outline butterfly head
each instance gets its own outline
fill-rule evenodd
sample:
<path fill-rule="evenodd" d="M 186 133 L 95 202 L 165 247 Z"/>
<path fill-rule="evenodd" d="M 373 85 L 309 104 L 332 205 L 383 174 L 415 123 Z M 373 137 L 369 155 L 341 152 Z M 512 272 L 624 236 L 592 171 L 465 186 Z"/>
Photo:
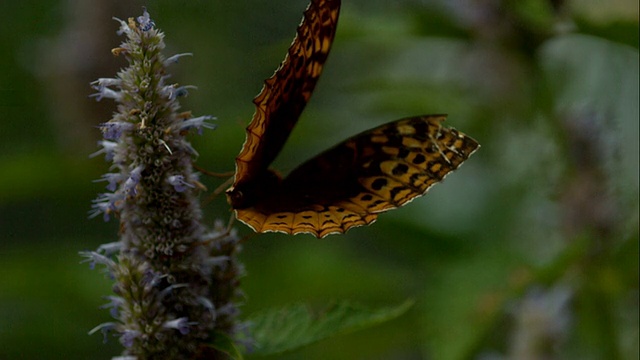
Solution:
<path fill-rule="evenodd" d="M 243 191 L 238 189 L 234 186 L 233 186 L 227 190 L 226 193 L 228 203 L 233 207 L 231 208 L 237 209 L 246 208 L 246 198 Z"/>

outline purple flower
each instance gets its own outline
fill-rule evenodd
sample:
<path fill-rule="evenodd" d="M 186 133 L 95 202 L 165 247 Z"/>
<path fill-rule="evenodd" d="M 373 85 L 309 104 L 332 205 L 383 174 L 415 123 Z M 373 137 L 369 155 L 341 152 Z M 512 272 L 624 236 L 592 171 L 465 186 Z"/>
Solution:
<path fill-rule="evenodd" d="M 211 301 L 211 300 L 205 297 L 202 296 L 197 298 L 197 301 L 203 305 L 210 313 L 213 319 L 217 317 L 216 313 L 215 306 Z"/>
<path fill-rule="evenodd" d="M 172 293 L 175 289 L 188 287 L 189 285 L 190 284 L 183 283 L 181 284 L 177 284 L 171 285 L 167 287 L 161 291 L 160 296 L 162 298 L 167 296 Z"/>
<path fill-rule="evenodd" d="M 134 128 L 134 124 L 126 122 L 114 121 L 112 121 L 105 123 L 99 125 L 99 126 L 103 133 L 103 137 L 107 140 L 118 140 L 124 131 L 128 131 Z"/>
<path fill-rule="evenodd" d="M 122 174 L 118 173 L 107 173 L 102 176 L 101 179 L 95 180 L 93 181 L 96 182 L 100 182 L 104 181 L 108 182 L 106 189 L 113 192 L 117 189 L 117 185 L 122 179 Z"/>
<path fill-rule="evenodd" d="M 211 120 L 217 119 L 215 117 L 208 115 L 204 115 L 206 116 L 201 116 L 193 118 L 183 121 L 181 125 L 180 124 L 180 129 L 187 130 L 194 128 L 198 129 L 198 134 L 202 135 L 202 128 L 215 129 L 216 125 L 205 122 Z"/>
<path fill-rule="evenodd" d="M 97 101 L 101 101 L 104 98 L 109 98 L 113 99 L 117 101 L 121 101 L 122 97 L 122 93 L 118 91 L 113 90 L 105 86 L 100 86 L 95 89 L 99 92 L 95 94 L 91 94 L 90 97 L 95 97 Z"/>
<path fill-rule="evenodd" d="M 95 264 L 101 264 L 106 266 L 110 269 L 112 269 L 117 265 L 114 261 L 103 255 L 93 251 L 84 251 L 79 254 L 87 259 L 81 262 L 90 262 L 90 268 L 93 269 L 95 268 Z"/>
<path fill-rule="evenodd" d="M 174 187 L 175 191 L 179 192 L 183 192 L 188 188 L 186 187 L 192 188 L 196 187 L 195 186 L 185 181 L 185 180 L 183 175 L 172 175 L 167 178 L 167 182 Z"/>
<path fill-rule="evenodd" d="M 177 54 L 172 56 L 168 58 L 164 61 L 164 65 L 167 66 L 173 64 L 178 63 L 179 58 L 183 57 L 184 56 L 193 56 L 193 54 L 191 53 L 180 53 L 182 54 Z"/>
<path fill-rule="evenodd" d="M 114 151 L 117 145 L 117 143 L 110 141 L 104 140 L 102 140 L 98 142 L 98 146 L 102 146 L 102 149 L 101 149 L 96 152 L 92 153 L 89 157 L 91 158 L 104 153 L 105 155 L 105 161 L 109 161 L 113 160 L 114 155 Z"/>
<path fill-rule="evenodd" d="M 114 17 L 112 19 L 117 21 L 120 23 L 120 27 L 118 31 L 117 30 L 117 35 L 121 36 L 121 35 L 125 34 L 129 35 L 131 33 L 131 29 L 128 25 L 128 23 L 118 18 Z"/>
<path fill-rule="evenodd" d="M 187 153 L 191 154 L 194 156 L 198 157 L 199 155 L 199 153 L 192 147 L 190 143 L 186 142 L 183 142 L 184 148 L 185 146 L 185 151 L 187 151 Z"/>
<path fill-rule="evenodd" d="M 101 213 L 103 213 L 103 218 L 105 222 L 109 221 L 110 219 L 110 214 L 113 210 L 110 203 L 105 202 L 97 202 L 92 205 L 93 210 L 89 212 L 89 218 L 93 218 L 97 216 Z"/>
<path fill-rule="evenodd" d="M 145 7 L 143 11 L 143 15 L 136 18 L 139 24 L 139 29 L 144 32 L 146 32 L 152 29 L 155 25 L 148 12 Z"/>
<path fill-rule="evenodd" d="M 109 216 L 110 214 L 118 211 L 120 206 L 120 201 L 125 197 L 120 193 L 105 193 L 96 199 L 92 201 L 95 203 L 92 206 L 93 209 L 90 213 L 89 218 L 92 218 L 96 216 L 103 212 L 105 221 L 109 221 Z"/>
<path fill-rule="evenodd" d="M 178 97 L 183 97 L 188 95 L 188 89 L 197 89 L 195 86 L 189 85 L 184 86 L 176 87 L 176 85 L 167 85 L 160 91 L 170 100 L 174 100 Z"/>
<path fill-rule="evenodd" d="M 103 342 L 106 343 L 107 339 L 108 333 L 115 330 L 118 324 L 111 322 L 108 323 L 104 323 L 97 326 L 91 330 L 90 330 L 88 334 L 91 335 L 97 332 L 97 331 L 101 331 L 103 334 L 103 338 L 104 336 Z"/>
<path fill-rule="evenodd" d="M 182 317 L 177 319 L 165 322 L 162 327 L 168 328 L 172 328 L 177 330 L 183 335 L 184 335 L 188 334 L 190 330 L 189 327 L 198 323 L 193 322 L 188 322 L 188 320 L 186 317 Z"/>
<path fill-rule="evenodd" d="M 104 87 L 119 86 L 123 83 L 121 79 L 113 78 L 99 78 L 99 79 L 92 82 L 91 84 L 94 89 L 98 90 Z"/>
<path fill-rule="evenodd" d="M 133 169 L 129 175 L 129 177 L 125 182 L 124 186 L 124 190 L 127 194 L 134 195 L 136 194 L 136 187 L 139 183 L 141 179 L 141 172 L 143 171 L 144 167 L 143 165 L 140 165 Z"/>
<path fill-rule="evenodd" d="M 140 336 L 141 334 L 139 331 L 135 330 L 131 330 L 127 329 L 122 332 L 120 337 L 119 340 L 122 345 L 127 348 L 131 348 L 134 344 L 134 340 Z"/>
<path fill-rule="evenodd" d="M 107 296 L 106 299 L 110 300 L 109 302 L 101 306 L 100 308 L 105 309 L 110 309 L 110 313 L 112 317 L 117 318 L 118 316 L 118 311 L 119 307 L 125 304 L 125 300 L 121 297 L 115 296 Z"/>
<path fill-rule="evenodd" d="M 144 270 L 144 274 L 141 280 L 141 284 L 146 288 L 151 288 L 156 286 L 164 276 L 150 269 Z"/>
<path fill-rule="evenodd" d="M 121 242 L 113 242 L 111 243 L 103 244 L 98 247 L 97 252 L 106 256 L 110 256 L 120 251 L 122 247 L 123 246 Z"/>

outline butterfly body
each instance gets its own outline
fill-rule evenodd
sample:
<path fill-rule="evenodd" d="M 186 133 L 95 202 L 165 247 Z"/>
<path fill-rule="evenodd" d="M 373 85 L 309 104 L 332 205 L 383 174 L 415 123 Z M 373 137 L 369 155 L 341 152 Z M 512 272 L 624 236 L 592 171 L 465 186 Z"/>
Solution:
<path fill-rule="evenodd" d="M 353 227 L 371 224 L 376 220 L 379 213 L 402 206 L 425 193 L 434 184 L 441 181 L 448 173 L 454 170 L 480 146 L 476 141 L 454 129 L 441 126 L 446 115 L 429 115 L 406 118 L 385 124 L 351 137 L 302 164 L 284 178 L 268 167 L 282 148 L 311 94 L 326 60 L 336 29 L 340 0 L 312 0 L 285 59 L 273 76 L 266 81 L 262 91 L 254 100 L 256 112 L 247 130 L 247 138 L 237 159 L 234 183 L 227 193 L 228 200 L 235 212 L 237 218 L 257 232 L 281 232 L 289 234 L 308 233 L 321 238 L 330 234 L 343 233 Z"/>

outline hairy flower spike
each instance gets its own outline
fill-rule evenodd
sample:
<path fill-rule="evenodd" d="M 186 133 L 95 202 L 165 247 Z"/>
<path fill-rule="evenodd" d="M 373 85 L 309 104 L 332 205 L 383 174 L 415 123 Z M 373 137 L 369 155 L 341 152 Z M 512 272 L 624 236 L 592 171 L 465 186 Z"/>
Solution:
<path fill-rule="evenodd" d="M 125 57 L 130 65 L 119 72 L 115 78 L 101 78 L 90 84 L 98 92 L 92 96 L 98 100 L 109 98 L 117 102 L 117 111 L 111 120 L 99 125 L 104 138 L 99 144 L 102 148 L 91 156 L 105 154 L 106 159 L 113 162 L 112 171 L 96 181 L 104 181 L 108 192 L 100 195 L 92 204 L 91 218 L 102 213 L 106 221 L 113 215 L 120 221 L 120 241 L 99 246 L 98 251 L 82 253 L 88 263 L 104 265 L 115 282 L 113 289 L 115 295 L 109 297 L 106 307 L 118 321 L 97 326 L 92 332 L 114 333 L 126 350 L 119 359 L 208 359 L 218 355 L 209 344 L 214 343 L 213 334 L 221 332 L 231 336 L 242 327 L 237 323 L 238 307 L 235 302 L 241 295 L 238 285 L 243 269 L 236 259 L 240 248 L 236 234 L 227 234 L 218 226 L 212 232 L 204 226 L 197 196 L 198 175 L 192 168 L 192 158 L 198 154 L 184 137 L 192 130 L 213 129 L 212 116 L 193 117 L 189 111 L 180 111 L 179 99 L 195 86 L 181 86 L 165 83 L 169 77 L 166 67 L 187 54 L 178 54 L 166 59 L 161 52 L 164 48 L 163 33 L 158 30 L 146 9 L 141 16 L 123 21 L 116 18 L 120 25 L 118 33 L 128 38 L 112 52 Z"/>

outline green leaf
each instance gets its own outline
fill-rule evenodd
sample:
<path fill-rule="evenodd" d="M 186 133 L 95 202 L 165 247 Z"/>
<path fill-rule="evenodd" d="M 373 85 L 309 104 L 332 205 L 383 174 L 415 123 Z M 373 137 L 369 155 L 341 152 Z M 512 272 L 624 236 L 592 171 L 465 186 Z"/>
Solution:
<path fill-rule="evenodd" d="M 337 302 L 319 310 L 313 310 L 310 306 L 302 304 L 294 304 L 279 308 L 269 309 L 254 315 L 248 320 L 252 325 L 252 334 L 255 341 L 255 354 L 266 355 L 281 353 L 299 348 L 337 334 L 342 334 L 373 326 L 398 317 L 407 311 L 413 304 L 414 300 L 408 300 L 399 305 L 377 309 L 371 309 L 346 301 Z"/>
<path fill-rule="evenodd" d="M 214 341 L 211 345 L 210 343 L 209 346 L 217 350 L 226 354 L 233 360 L 243 360 L 242 354 L 236 346 L 232 338 L 226 334 L 221 332 L 215 332 L 213 337 Z"/>

